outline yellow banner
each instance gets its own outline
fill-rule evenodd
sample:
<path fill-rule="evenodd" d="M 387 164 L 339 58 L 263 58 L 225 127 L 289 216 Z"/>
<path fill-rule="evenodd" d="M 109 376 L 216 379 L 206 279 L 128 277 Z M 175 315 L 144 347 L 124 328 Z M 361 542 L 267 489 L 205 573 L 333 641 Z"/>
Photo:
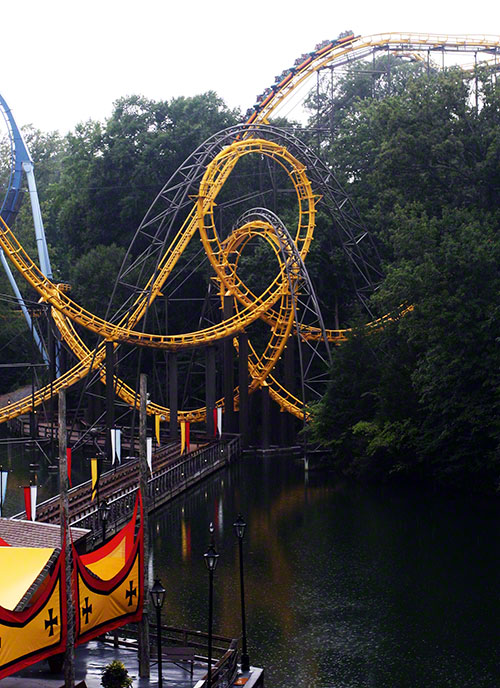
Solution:
<path fill-rule="evenodd" d="M 156 414 L 155 417 L 155 433 L 158 446 L 159 444 L 160 446 L 160 419 L 161 421 L 160 415 Z"/>
<path fill-rule="evenodd" d="M 180 421 L 181 435 L 181 455 L 184 453 L 186 444 L 186 425 L 185 421 Z"/>
<path fill-rule="evenodd" d="M 5 625 L 0 622 L 0 667 L 4 667 L 15 661 L 21 660 L 31 653 L 42 651 L 58 644 L 61 640 L 61 614 L 60 577 L 58 577 L 57 582 L 51 595 L 35 617 L 25 624 Z"/>
<path fill-rule="evenodd" d="M 138 611 L 140 599 L 139 576 L 139 565 L 140 559 L 139 552 L 137 552 L 134 562 L 129 572 L 114 590 L 99 591 L 97 587 L 89 587 L 78 573 L 78 580 L 80 627 L 80 636 L 92 630 L 96 629 L 120 618 Z"/>
<path fill-rule="evenodd" d="M 97 495 L 99 476 L 98 462 L 97 458 L 92 458 L 91 461 L 91 500 L 92 502 Z"/>

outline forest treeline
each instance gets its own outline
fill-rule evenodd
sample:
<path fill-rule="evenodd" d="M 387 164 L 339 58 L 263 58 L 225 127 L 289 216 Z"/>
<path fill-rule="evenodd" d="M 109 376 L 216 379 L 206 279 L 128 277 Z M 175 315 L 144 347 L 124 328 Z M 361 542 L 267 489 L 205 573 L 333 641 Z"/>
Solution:
<path fill-rule="evenodd" d="M 384 276 L 372 297 L 372 311 L 394 316 L 380 328 L 366 329 L 367 316 L 355 304 L 344 256 L 331 223 L 319 213 L 317 237 L 307 263 L 328 326 L 353 327 L 347 343 L 335 349 L 328 390 L 322 401 L 314 406 L 309 439 L 330 447 L 336 470 L 362 480 L 421 480 L 493 492 L 500 487 L 500 82 L 490 73 L 465 74 L 457 69 L 440 72 L 392 58 L 390 71 L 380 58 L 373 73 L 353 67 L 334 83 L 326 79 L 308 103 L 313 132 L 303 132 L 310 145 L 322 154 L 351 198 L 376 241 Z M 158 102 L 135 96 L 118 100 L 108 121 L 83 123 L 65 137 L 28 128 L 24 133 L 34 160 L 45 227 L 57 280 L 71 282 L 74 297 L 92 310 L 103 314 L 107 303 L 102 303 L 134 232 L 156 194 L 178 165 L 208 136 L 242 119 L 239 112 L 229 110 L 218 96 L 211 92 L 199 96 Z M 20 355 L 17 334 L 22 325 L 8 317 L 8 305 L 0 304 L 5 326 L 0 334 L 3 360 Z M 35 253 L 27 203 L 23 203 L 14 230 L 29 253 Z M 6 377 L 2 386 L 15 385 L 19 380 Z M 1 292 L 8 291 L 3 275 Z"/>

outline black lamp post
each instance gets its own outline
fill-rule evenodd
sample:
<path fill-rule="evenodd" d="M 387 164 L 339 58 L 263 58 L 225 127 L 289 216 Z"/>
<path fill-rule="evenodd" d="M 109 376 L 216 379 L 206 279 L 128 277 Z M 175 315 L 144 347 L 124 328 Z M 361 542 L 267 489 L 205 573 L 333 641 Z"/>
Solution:
<path fill-rule="evenodd" d="M 215 548 L 213 538 L 213 524 L 210 523 L 211 542 L 204 556 L 205 563 L 209 572 L 209 611 L 208 634 L 208 677 L 207 684 L 208 688 L 211 688 L 212 683 L 211 678 L 212 648 L 212 634 L 213 612 L 213 577 L 217 564 L 219 555 Z"/>
<path fill-rule="evenodd" d="M 150 592 L 152 603 L 156 610 L 157 628 L 157 639 L 158 661 L 158 684 L 159 688 L 162 688 L 162 660 L 161 637 L 161 609 L 163 605 L 166 592 L 158 578 L 156 578 Z"/>
<path fill-rule="evenodd" d="M 106 525 L 111 510 L 106 501 L 107 500 L 103 500 L 99 506 L 99 510 L 101 518 L 102 526 L 102 542 L 105 542 L 106 529 Z"/>
<path fill-rule="evenodd" d="M 241 665 L 241 670 L 247 672 L 250 668 L 249 658 L 247 650 L 246 623 L 244 585 L 243 560 L 243 541 L 246 524 L 241 515 L 241 513 L 233 524 L 239 545 L 240 578 L 241 605 L 242 627 L 242 642 Z"/>

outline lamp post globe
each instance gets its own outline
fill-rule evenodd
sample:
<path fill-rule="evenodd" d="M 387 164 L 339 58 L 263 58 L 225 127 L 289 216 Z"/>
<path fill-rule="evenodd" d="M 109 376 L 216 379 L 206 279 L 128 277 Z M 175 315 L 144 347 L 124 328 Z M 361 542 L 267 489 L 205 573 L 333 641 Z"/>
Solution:
<path fill-rule="evenodd" d="M 233 524 L 233 526 L 235 530 L 236 535 L 241 541 L 244 537 L 245 530 L 247 525 L 246 523 L 243 519 L 241 515 L 242 514 L 239 514 L 237 519 L 236 520 Z"/>
<path fill-rule="evenodd" d="M 151 600 L 155 609 L 161 609 L 163 605 L 165 597 L 166 591 L 163 587 L 159 578 L 155 578 L 154 583 L 150 591 Z"/>
<path fill-rule="evenodd" d="M 204 560 L 208 571 L 213 573 L 215 570 L 217 565 L 219 554 L 217 553 L 213 544 L 212 543 L 204 554 Z"/>

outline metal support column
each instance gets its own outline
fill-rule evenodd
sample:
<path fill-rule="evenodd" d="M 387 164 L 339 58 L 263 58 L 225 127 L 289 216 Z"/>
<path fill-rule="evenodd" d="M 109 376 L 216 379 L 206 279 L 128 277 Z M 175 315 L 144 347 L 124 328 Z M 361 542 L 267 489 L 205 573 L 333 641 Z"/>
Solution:
<path fill-rule="evenodd" d="M 115 421 L 114 414 L 114 402 L 115 398 L 114 385 L 114 377 L 115 373 L 114 368 L 114 346 L 112 341 L 106 341 L 105 346 L 105 358 L 106 380 L 106 447 L 105 447 L 107 459 L 112 460 L 111 451 L 112 453 L 111 442 L 111 430 L 114 426 Z"/>
<path fill-rule="evenodd" d="M 238 338 L 239 342 L 238 374 L 239 394 L 239 432 L 241 436 L 241 444 L 242 448 L 248 448 L 249 440 L 249 403 L 248 384 L 249 380 L 248 369 L 248 335 L 245 333 L 241 333 Z"/>
<path fill-rule="evenodd" d="M 225 339 L 223 343 L 224 361 L 224 422 L 225 430 L 230 433 L 235 432 L 234 413 L 234 348 L 232 338 L 230 337 Z M 234 297 L 228 292 L 224 295 L 223 304 L 223 319 L 226 320 L 232 317 L 234 305 Z"/>
<path fill-rule="evenodd" d="M 53 320 L 50 307 L 47 313 L 47 322 L 48 330 L 47 334 L 49 362 L 49 379 L 51 391 L 49 410 L 50 414 L 50 430 L 51 452 L 51 458 L 54 457 L 54 440 L 55 402 L 53 391 L 53 384 L 56 377 L 56 372 L 55 357 L 56 353 L 55 340 L 53 329 Z"/>
<path fill-rule="evenodd" d="M 170 438 L 173 442 L 178 439 L 178 379 L 177 354 L 174 352 L 168 354 L 168 361 L 169 393 L 170 417 L 169 430 Z"/>
<path fill-rule="evenodd" d="M 216 350 L 214 346 L 211 346 L 206 348 L 205 391 L 206 413 L 206 423 L 207 439 L 213 439 L 215 435 L 214 413 L 216 398 Z"/>
<path fill-rule="evenodd" d="M 261 447 L 267 450 L 270 446 L 270 405 L 269 386 L 265 381 L 261 387 L 262 401 L 262 411 L 261 434 Z"/>
<path fill-rule="evenodd" d="M 284 351 L 284 373 L 285 387 L 290 393 L 294 394 L 296 389 L 295 380 L 295 338 L 293 334 L 289 336 L 286 347 Z M 291 414 L 287 413 L 286 426 L 287 424 L 286 437 L 286 442 L 288 446 L 292 446 L 296 442 L 295 431 L 295 419 Z"/>

